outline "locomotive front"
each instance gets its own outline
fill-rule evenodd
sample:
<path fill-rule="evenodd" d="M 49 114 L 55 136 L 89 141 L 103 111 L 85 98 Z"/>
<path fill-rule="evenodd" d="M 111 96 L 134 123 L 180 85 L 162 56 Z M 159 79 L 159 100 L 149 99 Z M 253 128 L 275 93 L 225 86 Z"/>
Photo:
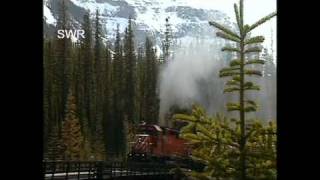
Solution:
<path fill-rule="evenodd" d="M 188 157 L 190 153 L 190 149 L 187 144 L 185 140 L 179 138 L 179 131 L 169 128 L 161 127 L 157 125 L 149 125 L 143 124 L 138 126 L 138 132 L 135 136 L 135 140 L 132 142 L 131 151 L 129 155 L 129 159 L 134 160 L 167 160 L 175 158 L 184 158 Z"/>

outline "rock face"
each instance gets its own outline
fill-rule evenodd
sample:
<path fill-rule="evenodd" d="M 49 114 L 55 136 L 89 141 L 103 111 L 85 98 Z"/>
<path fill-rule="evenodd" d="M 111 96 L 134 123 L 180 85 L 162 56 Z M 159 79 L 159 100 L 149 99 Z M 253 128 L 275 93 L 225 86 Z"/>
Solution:
<path fill-rule="evenodd" d="M 96 10 L 98 9 L 101 15 L 101 18 L 106 36 L 110 41 L 114 41 L 117 24 L 119 24 L 120 32 L 123 33 L 127 24 L 129 16 L 133 19 L 136 38 L 137 42 L 143 42 L 145 38 L 146 34 L 152 35 L 156 39 L 156 43 L 160 46 L 165 27 L 165 19 L 169 16 L 169 21 L 172 27 L 174 37 L 178 39 L 188 36 L 192 37 L 207 36 L 213 37 L 213 28 L 208 25 L 208 20 L 214 20 L 226 25 L 232 26 L 227 16 L 222 12 L 216 10 L 200 9 L 188 6 L 187 0 L 163 0 L 159 1 L 153 0 L 66 0 L 68 11 L 72 20 L 74 28 L 80 28 L 79 24 L 81 23 L 83 15 L 86 11 L 90 11 L 93 19 Z M 45 33 L 52 35 L 52 26 L 56 20 L 59 9 L 59 4 L 60 0 L 45 0 L 44 5 Z"/>

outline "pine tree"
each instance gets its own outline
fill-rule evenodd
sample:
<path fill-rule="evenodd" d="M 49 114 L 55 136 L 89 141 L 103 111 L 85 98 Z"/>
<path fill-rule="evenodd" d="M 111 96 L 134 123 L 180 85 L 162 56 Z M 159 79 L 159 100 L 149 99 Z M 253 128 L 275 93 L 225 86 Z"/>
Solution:
<path fill-rule="evenodd" d="M 138 52 L 137 63 L 138 61 L 137 70 L 138 86 L 137 91 L 138 93 L 137 98 L 137 102 L 138 106 L 137 110 L 138 114 L 138 119 L 141 121 L 139 122 L 145 121 L 144 116 L 145 118 L 144 114 L 146 109 L 145 104 L 145 95 L 146 85 L 145 87 L 146 79 L 146 65 L 145 58 L 143 55 L 143 47 L 139 47 L 138 50 Z"/>
<path fill-rule="evenodd" d="M 45 147 L 46 149 L 47 145 L 48 136 L 54 122 L 58 123 L 57 122 L 54 118 L 53 105 L 53 98 L 55 94 L 51 93 L 54 86 L 53 83 L 53 62 L 52 42 L 50 41 L 45 41 L 44 44 L 44 59 L 43 63 L 44 69 L 44 79 L 43 94 L 43 98 L 44 124 L 43 129 L 44 127 L 44 137 L 43 135 L 44 141 L 44 149 Z"/>
<path fill-rule="evenodd" d="M 217 179 L 226 179 L 234 177 L 237 171 L 237 157 L 239 154 L 237 147 L 239 146 L 238 141 L 240 135 L 238 123 L 233 123 L 226 118 L 218 114 L 213 117 L 208 116 L 204 109 L 198 105 L 193 105 L 192 112 L 191 114 L 175 114 L 173 118 L 179 121 L 187 122 L 188 124 L 181 129 L 180 134 L 181 138 L 188 140 L 191 144 L 192 150 L 192 158 L 197 162 L 204 164 L 205 168 L 203 172 L 192 171 L 190 175 L 198 179 L 210 179 L 213 177 Z"/>
<path fill-rule="evenodd" d="M 124 50 L 125 80 L 126 80 L 125 87 L 125 118 L 128 122 L 130 127 L 132 125 L 136 122 L 135 108 L 136 90 L 136 60 L 134 42 L 134 36 L 132 26 L 132 22 L 131 18 L 129 18 L 128 23 L 128 27 L 126 28 L 124 42 Z"/>
<path fill-rule="evenodd" d="M 107 154 L 108 142 L 108 137 L 112 137 L 112 134 L 110 134 L 110 130 L 109 125 L 112 129 L 111 125 L 113 125 L 111 123 L 113 119 L 113 110 L 112 101 L 113 95 L 112 91 L 113 87 L 112 76 L 112 64 L 111 60 L 112 58 L 110 50 L 110 45 L 108 44 L 106 45 L 105 62 L 105 68 L 104 79 L 105 79 L 103 107 L 103 122 L 104 136 L 103 134 L 105 145 L 105 150 Z"/>
<path fill-rule="evenodd" d="M 269 53 L 267 49 L 265 47 L 264 52 L 262 55 L 262 59 L 265 60 L 265 64 L 263 66 L 263 77 L 265 88 L 265 107 L 266 112 L 265 119 L 269 120 L 273 119 L 273 121 L 276 117 L 276 88 L 277 88 L 276 84 L 277 80 L 276 71 L 276 66 L 274 62 L 273 55 Z"/>
<path fill-rule="evenodd" d="M 277 170 L 276 161 L 276 125 L 274 121 L 270 121 L 267 126 L 263 126 L 259 121 L 255 121 L 252 125 L 250 133 L 252 133 L 248 139 L 247 152 L 248 150 L 248 179 L 276 179 L 277 174 L 276 168 Z"/>
<path fill-rule="evenodd" d="M 102 30 L 99 16 L 100 16 L 98 9 L 96 12 L 95 27 L 95 35 L 94 56 L 94 60 L 95 66 L 94 71 L 95 79 L 92 80 L 94 81 L 95 93 L 91 95 L 94 100 L 95 104 L 92 105 L 95 107 L 94 125 L 93 128 L 93 135 L 92 133 L 93 139 L 92 138 L 93 144 L 93 152 L 95 153 L 95 157 L 100 160 L 104 159 L 105 155 L 105 151 L 103 125 L 103 116 L 104 94 L 104 87 L 105 83 L 104 76 L 105 71 L 104 66 L 104 62 L 105 62 L 102 57 L 102 55 L 104 47 L 102 41 Z"/>
<path fill-rule="evenodd" d="M 145 57 L 146 61 L 145 70 L 145 108 L 143 111 L 143 116 L 144 114 L 143 120 L 144 118 L 147 123 L 156 123 L 158 122 L 159 102 L 157 91 L 157 76 L 158 72 L 157 67 L 157 61 L 154 48 L 152 43 L 149 37 L 146 38 L 145 47 Z"/>
<path fill-rule="evenodd" d="M 175 114 L 173 118 L 177 121 L 187 122 L 188 124 L 180 130 L 180 137 L 187 140 L 191 145 L 192 151 L 191 155 L 192 159 L 205 165 L 203 171 L 193 171 L 189 174 L 198 179 L 238 179 L 239 173 L 242 169 L 239 169 L 239 156 L 241 152 L 239 148 L 241 143 L 241 133 L 240 122 L 233 119 L 229 119 L 219 114 L 212 117 L 208 115 L 202 107 L 198 105 L 193 105 L 192 112 L 187 114 Z M 274 122 L 270 122 L 266 127 L 260 121 L 256 121 L 252 123 L 251 127 L 248 131 L 247 146 L 247 179 L 276 179 L 276 127 Z"/>
<path fill-rule="evenodd" d="M 57 124 L 50 128 L 52 128 L 48 138 L 47 139 L 47 146 L 45 147 L 45 151 L 44 158 L 48 160 L 61 160 L 63 159 L 63 155 L 64 149 L 63 142 L 60 135 L 59 134 L 59 130 Z"/>
<path fill-rule="evenodd" d="M 84 137 L 83 140 L 82 147 L 81 145 L 80 158 L 82 160 L 86 160 L 84 161 L 92 160 L 93 155 L 94 153 L 92 152 L 92 148 L 91 148 L 92 146 L 90 141 L 89 138 Z"/>
<path fill-rule="evenodd" d="M 99 19 L 100 14 L 98 10 L 96 10 L 95 25 L 95 35 L 94 54 L 95 72 L 96 76 L 97 94 L 96 93 L 97 102 L 96 106 L 97 110 L 97 118 L 100 119 L 102 118 L 102 115 L 99 113 L 103 110 L 99 108 L 102 107 L 101 102 L 101 97 L 103 97 L 103 89 L 104 81 L 103 77 L 104 71 L 104 62 L 105 62 L 102 57 L 103 51 L 104 49 L 102 41 L 102 29 L 101 25 L 100 18 Z"/>
<path fill-rule="evenodd" d="M 70 90 L 66 107 L 65 118 L 62 129 L 62 138 L 65 150 L 64 154 L 66 160 L 79 160 L 81 155 L 81 149 L 83 140 L 83 136 L 82 136 L 80 124 L 77 112 L 76 106 L 76 102 L 74 97 L 72 94 L 71 90 Z"/>
<path fill-rule="evenodd" d="M 71 72 L 70 68 L 71 64 L 71 40 L 67 38 L 59 39 L 57 37 L 55 44 L 55 53 L 56 57 L 55 64 L 56 62 L 56 67 L 55 71 L 57 79 L 57 90 L 58 95 L 57 100 L 59 104 L 58 108 L 60 109 L 57 111 L 61 113 L 58 118 L 59 123 L 59 127 L 61 127 L 61 123 L 63 119 L 64 114 L 64 107 L 66 103 L 68 94 L 69 84 L 71 80 Z M 56 30 L 63 29 L 63 30 L 68 29 L 70 29 L 70 19 L 68 13 L 68 9 L 65 0 L 61 0 L 59 4 L 59 10 L 56 28 Z"/>
<path fill-rule="evenodd" d="M 165 32 L 164 36 L 165 36 L 162 44 L 163 52 L 163 60 L 165 64 L 167 62 L 170 55 L 170 52 L 169 51 L 171 47 L 172 43 L 172 31 L 171 24 L 169 22 L 169 17 L 168 17 L 164 20 L 166 21 L 165 26 Z"/>
<path fill-rule="evenodd" d="M 93 51 L 92 30 L 90 17 L 90 13 L 89 11 L 84 14 L 83 19 L 82 28 L 86 33 L 84 38 L 80 40 L 80 48 L 79 65 L 80 63 L 78 83 L 81 88 L 76 92 L 80 93 L 78 101 L 81 102 L 81 107 L 79 107 L 79 111 L 83 124 L 83 131 L 85 136 L 91 138 L 92 131 L 94 123 L 93 114 L 92 110 L 93 106 L 92 94 L 94 94 L 93 89 L 93 82 L 92 84 L 94 71 Z"/>
<path fill-rule="evenodd" d="M 170 54 L 170 49 L 172 45 L 172 31 L 171 24 L 169 22 L 170 17 L 167 17 L 166 20 L 165 28 L 166 27 L 164 34 L 163 48 L 164 60 L 164 62 L 167 62 L 169 58 Z"/>
<path fill-rule="evenodd" d="M 107 126 L 108 130 L 106 131 L 109 132 L 107 144 L 108 146 L 108 153 L 116 158 L 122 157 L 126 151 L 126 131 L 124 127 L 124 75 L 124 71 L 123 52 L 121 43 L 121 39 L 119 30 L 119 26 L 118 24 L 115 43 L 114 48 L 113 65 L 112 80 L 113 83 L 112 88 L 113 98 L 112 103 L 113 109 L 112 118 Z"/>
<path fill-rule="evenodd" d="M 256 111 L 258 105 L 253 101 L 245 98 L 245 92 L 249 90 L 259 90 L 259 87 L 253 83 L 249 81 L 245 81 L 245 77 L 254 75 L 258 76 L 262 75 L 260 71 L 249 69 L 245 69 L 245 66 L 252 64 L 262 64 L 265 62 L 258 59 L 250 60 L 246 59 L 245 55 L 249 53 L 259 52 L 262 50 L 256 46 L 249 48 L 248 49 L 248 45 L 250 45 L 264 42 L 264 37 L 260 36 L 253 37 L 251 38 L 247 38 L 247 34 L 260 25 L 269 20 L 277 14 L 275 12 L 263 18 L 252 25 L 245 25 L 243 19 L 243 0 L 240 0 L 239 7 L 235 4 L 234 7 L 237 22 L 239 33 L 233 31 L 215 22 L 209 22 L 209 24 L 215 27 L 221 31 L 217 32 L 217 36 L 235 42 L 239 47 L 226 47 L 222 48 L 222 51 L 236 52 L 239 56 L 239 59 L 231 60 L 229 68 L 225 68 L 220 71 L 220 77 L 232 77 L 232 79 L 227 82 L 227 87 L 224 92 L 239 92 L 239 103 L 228 103 L 227 106 L 228 111 L 239 111 L 241 136 L 239 149 L 240 151 L 240 176 L 243 180 L 247 178 L 246 174 L 247 169 L 246 160 L 246 149 L 247 135 L 245 131 L 246 125 L 245 113 L 249 112 Z"/>

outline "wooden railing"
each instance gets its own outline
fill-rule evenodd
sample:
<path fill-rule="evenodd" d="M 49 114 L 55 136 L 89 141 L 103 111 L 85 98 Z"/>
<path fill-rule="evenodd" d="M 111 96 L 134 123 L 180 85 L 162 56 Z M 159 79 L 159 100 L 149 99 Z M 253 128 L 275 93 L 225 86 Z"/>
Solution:
<path fill-rule="evenodd" d="M 122 177 L 143 176 L 158 175 L 158 176 L 170 174 L 170 169 L 175 168 L 168 165 L 151 162 L 114 162 L 92 161 L 44 161 L 43 164 L 43 168 L 44 179 L 79 179 L 106 179 L 118 177 Z"/>
<path fill-rule="evenodd" d="M 43 163 L 43 167 L 44 179 L 60 179 L 64 176 L 64 179 L 97 179 L 98 170 L 99 164 L 102 162 L 86 161 L 44 161 Z"/>

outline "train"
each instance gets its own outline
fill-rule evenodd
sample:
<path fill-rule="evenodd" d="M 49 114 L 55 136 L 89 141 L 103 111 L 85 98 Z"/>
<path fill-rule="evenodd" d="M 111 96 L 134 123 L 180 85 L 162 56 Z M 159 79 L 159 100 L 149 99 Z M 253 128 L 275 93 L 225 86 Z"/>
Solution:
<path fill-rule="evenodd" d="M 203 168 L 203 165 L 191 159 L 192 147 L 190 143 L 184 139 L 179 137 L 179 130 L 167 127 L 160 126 L 155 124 L 147 124 L 143 123 L 138 126 L 136 134 L 134 140 L 131 145 L 131 149 L 128 155 L 128 159 L 131 161 L 155 161 L 164 163 L 168 164 L 169 163 L 177 165 L 181 167 L 192 167 Z"/>

